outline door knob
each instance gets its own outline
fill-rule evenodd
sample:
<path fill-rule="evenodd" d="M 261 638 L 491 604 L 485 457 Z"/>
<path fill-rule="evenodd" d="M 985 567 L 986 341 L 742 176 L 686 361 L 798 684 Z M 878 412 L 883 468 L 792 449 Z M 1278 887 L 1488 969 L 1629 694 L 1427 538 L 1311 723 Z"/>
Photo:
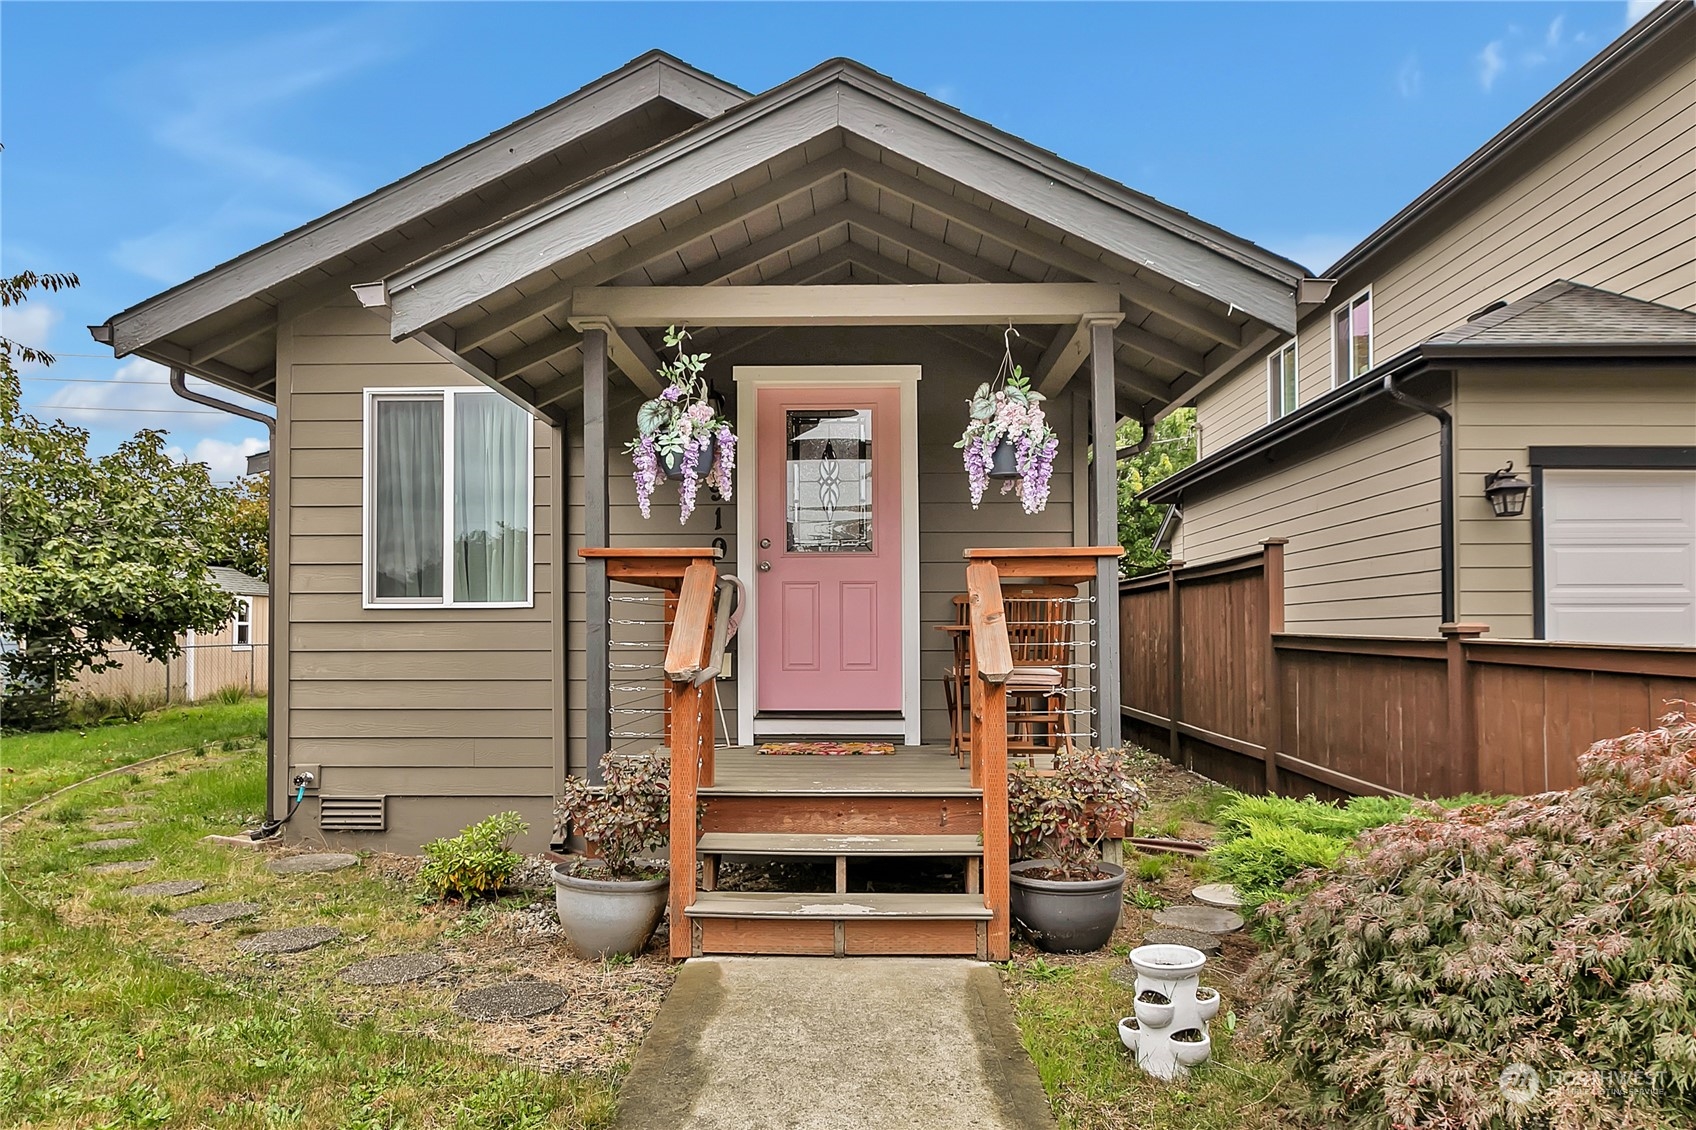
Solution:
<path fill-rule="evenodd" d="M 762 538 L 760 541 L 760 548 L 767 549 L 771 547 L 771 542 L 769 538 Z"/>
<path fill-rule="evenodd" d="M 763 561 L 759 563 L 758 568 L 760 572 L 769 572 L 772 567 L 771 563 L 768 561 Z"/>

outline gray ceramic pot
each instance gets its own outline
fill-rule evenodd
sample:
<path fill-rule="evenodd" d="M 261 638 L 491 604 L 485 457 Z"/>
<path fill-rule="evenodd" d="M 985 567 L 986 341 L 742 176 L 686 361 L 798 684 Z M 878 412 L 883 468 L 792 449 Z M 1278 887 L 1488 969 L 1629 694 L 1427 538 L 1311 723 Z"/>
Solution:
<path fill-rule="evenodd" d="M 668 875 L 649 880 L 621 881 L 594 876 L 593 872 L 577 874 L 565 863 L 553 867 L 557 911 L 568 948 L 576 956 L 596 960 L 617 954 L 636 955 L 643 951 L 665 912 L 668 895 Z"/>
<path fill-rule="evenodd" d="M 1119 919 L 1125 875 L 1122 867 L 1103 861 L 1097 865 L 1110 876 L 1105 879 L 1081 881 L 1058 881 L 1029 877 L 1024 872 L 1053 868 L 1054 860 L 1034 859 L 1013 864 L 1010 869 L 1011 917 L 1041 950 L 1059 953 L 1078 953 L 1096 950 L 1107 943 Z"/>
<path fill-rule="evenodd" d="M 696 478 L 704 480 L 711 471 L 716 453 L 717 441 L 715 436 L 697 454 L 695 466 Z M 667 479 L 680 480 L 683 476 L 683 459 L 681 455 L 661 455 L 660 462 L 662 473 Z"/>
<path fill-rule="evenodd" d="M 1000 440 L 993 453 L 993 462 L 988 476 L 992 479 L 1012 479 L 1020 477 L 1017 467 L 1017 444 L 1008 440 Z"/>

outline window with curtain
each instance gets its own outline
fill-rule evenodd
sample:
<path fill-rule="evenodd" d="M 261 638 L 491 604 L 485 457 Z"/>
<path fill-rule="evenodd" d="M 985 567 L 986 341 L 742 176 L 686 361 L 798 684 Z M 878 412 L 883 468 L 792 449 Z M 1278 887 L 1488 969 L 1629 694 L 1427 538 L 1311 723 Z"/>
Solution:
<path fill-rule="evenodd" d="M 1333 387 L 1339 386 L 1365 373 L 1372 367 L 1372 299 L 1370 291 L 1366 291 L 1335 311 L 1333 318 Z"/>
<path fill-rule="evenodd" d="M 497 393 L 469 389 L 371 394 L 369 408 L 367 590 L 372 603 L 465 605 L 529 603 L 531 596 L 531 460 L 529 416 Z"/>

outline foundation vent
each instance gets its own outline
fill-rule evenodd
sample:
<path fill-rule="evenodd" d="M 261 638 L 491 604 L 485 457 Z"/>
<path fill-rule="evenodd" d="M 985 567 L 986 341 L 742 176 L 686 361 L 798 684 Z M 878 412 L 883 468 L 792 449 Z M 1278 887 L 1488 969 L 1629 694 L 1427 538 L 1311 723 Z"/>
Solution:
<path fill-rule="evenodd" d="M 383 831 L 386 827 L 386 795 L 371 796 L 324 796 L 320 798 L 319 821 L 320 829 L 326 831 Z"/>

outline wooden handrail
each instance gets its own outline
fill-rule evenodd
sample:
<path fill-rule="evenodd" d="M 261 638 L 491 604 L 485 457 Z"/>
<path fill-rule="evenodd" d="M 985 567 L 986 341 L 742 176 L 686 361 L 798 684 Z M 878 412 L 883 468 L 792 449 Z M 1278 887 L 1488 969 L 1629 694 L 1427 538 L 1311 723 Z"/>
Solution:
<path fill-rule="evenodd" d="M 714 782 L 714 732 L 715 678 L 710 666 L 716 594 L 719 590 L 717 572 L 711 563 L 696 561 L 682 572 L 664 668 L 673 690 L 670 699 L 670 907 L 669 950 L 675 960 L 692 956 L 691 926 L 685 912 L 696 891 L 699 791 Z M 709 675 L 697 683 L 697 675 Z"/>
<path fill-rule="evenodd" d="M 705 665 L 713 620 L 713 606 L 718 580 L 716 570 L 710 565 L 697 563 L 689 565 L 683 575 L 665 660 L 666 675 L 674 684 L 692 681 Z"/>
<path fill-rule="evenodd" d="M 965 570 L 970 608 L 971 645 L 968 651 L 972 669 L 970 681 L 972 783 L 981 790 L 983 855 L 982 890 L 986 907 L 991 911 L 985 957 L 992 961 L 1010 958 L 1010 836 L 1008 804 L 1006 685 L 1013 666 L 1002 601 L 1000 571 L 992 561 L 975 561 Z"/>

